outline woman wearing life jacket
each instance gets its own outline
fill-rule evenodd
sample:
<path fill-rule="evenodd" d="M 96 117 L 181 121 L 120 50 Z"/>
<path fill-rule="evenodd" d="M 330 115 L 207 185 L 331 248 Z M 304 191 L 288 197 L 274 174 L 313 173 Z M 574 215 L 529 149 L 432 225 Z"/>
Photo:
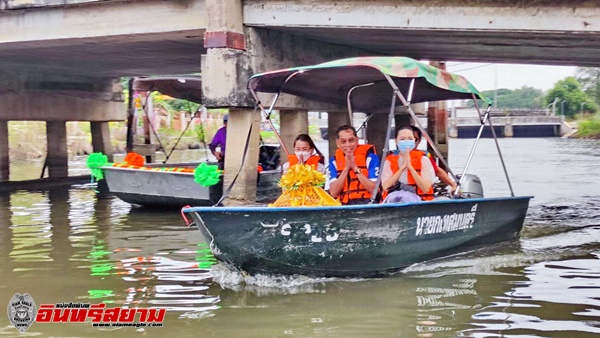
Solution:
<path fill-rule="evenodd" d="M 382 187 L 384 191 L 384 203 L 414 202 L 432 200 L 434 196 L 432 186 L 435 179 L 435 173 L 430 160 L 423 152 L 416 150 L 415 138 L 411 126 L 401 126 L 396 129 L 396 140 L 398 148 L 398 152 L 388 155 L 385 161 L 382 172 Z M 389 191 L 390 187 L 393 191 Z"/>
<path fill-rule="evenodd" d="M 294 154 L 288 155 L 288 162 L 282 166 L 283 173 L 285 174 L 290 167 L 299 163 L 307 164 L 324 174 L 326 173 L 326 169 L 324 157 L 321 152 L 317 149 L 313 140 L 306 134 L 299 134 L 294 141 Z"/>
<path fill-rule="evenodd" d="M 426 156 L 430 159 L 434 170 L 435 175 L 444 183 L 450 186 L 452 193 L 457 189 L 457 184 L 450 176 L 446 171 L 437 165 L 433 157 L 431 157 L 431 154 L 427 152 L 424 152 Z M 417 148 L 420 143 L 422 139 L 422 133 L 420 129 L 415 126 L 411 126 L 415 137 L 415 141 Z"/>

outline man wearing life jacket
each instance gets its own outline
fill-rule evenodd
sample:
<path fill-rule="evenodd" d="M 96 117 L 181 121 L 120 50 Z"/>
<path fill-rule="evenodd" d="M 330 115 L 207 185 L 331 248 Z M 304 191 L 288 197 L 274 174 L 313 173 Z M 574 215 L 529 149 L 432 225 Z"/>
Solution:
<path fill-rule="evenodd" d="M 435 178 L 434 170 L 430 160 L 422 151 L 416 150 L 415 137 L 411 126 L 402 126 L 396 129 L 396 140 L 399 152 L 388 155 L 385 161 L 382 172 L 382 186 L 385 196 L 384 203 L 413 202 L 432 200 L 434 198 L 432 185 Z M 390 187 L 394 190 L 389 191 Z"/>
<path fill-rule="evenodd" d="M 359 140 L 355 128 L 349 125 L 343 125 L 336 130 L 336 141 L 337 149 L 335 155 L 330 159 L 329 166 L 330 177 L 329 184 L 329 191 L 332 197 L 337 198 L 343 205 L 352 204 L 365 204 L 369 203 L 374 189 L 376 185 L 377 177 L 379 173 L 380 162 L 375 150 L 374 146 L 369 144 L 359 145 Z"/>
<path fill-rule="evenodd" d="M 284 175 L 290 167 L 299 163 L 307 164 L 324 174 L 326 173 L 326 168 L 324 164 L 324 157 L 320 151 L 317 148 L 313 140 L 306 134 L 299 134 L 294 141 L 294 154 L 288 155 L 288 162 L 283 164 L 282 168 Z"/>

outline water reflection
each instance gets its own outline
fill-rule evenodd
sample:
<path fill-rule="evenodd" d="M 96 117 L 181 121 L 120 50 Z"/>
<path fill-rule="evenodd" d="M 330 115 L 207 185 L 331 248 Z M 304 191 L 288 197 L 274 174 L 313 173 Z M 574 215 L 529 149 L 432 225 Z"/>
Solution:
<path fill-rule="evenodd" d="M 17 192 L 0 196 L 0 304 L 16 293 L 29 292 L 38 304 L 76 301 L 130 307 L 163 307 L 168 309 L 164 329 L 98 329 L 86 324 L 33 325 L 26 334 L 44 336 L 82 336 L 137 335 L 163 337 L 165 333 L 183 337 L 214 336 L 223 337 L 320 336 L 351 337 L 396 336 L 419 337 L 480 337 L 509 336 L 596 337 L 600 326 L 600 222 L 599 181 L 589 179 L 590 173 L 600 172 L 598 143 L 544 139 L 526 140 L 526 147 L 537 150 L 523 157 L 523 140 L 501 140 L 501 146 L 513 146 L 504 152 L 516 192 L 536 195 L 520 239 L 412 266 L 400 274 L 385 279 L 341 279 L 280 278 L 226 273 L 220 264 L 213 268 L 215 261 L 196 229 L 185 227 L 177 212 L 160 212 L 132 207 L 114 197 L 98 194 L 88 186 L 47 192 Z M 483 180 L 486 192 L 506 194 L 504 177 L 497 174 L 499 165 L 487 157 L 495 152 L 495 146 L 483 139 L 472 167 Z M 463 140 L 451 140 L 453 169 L 467 155 L 470 143 Z M 3 314 L 0 318 L 0 336 L 20 336 Z M 539 174 L 541 168 L 556 167 L 562 163 L 579 163 L 569 168 L 571 175 L 550 171 Z"/>
<path fill-rule="evenodd" d="M 197 231 L 185 227 L 176 214 L 153 213 L 131 210 L 131 206 L 115 198 L 98 195 L 93 189 L 60 189 L 44 192 L 17 192 L 0 196 L 0 218 L 6 220 L 0 231 L 0 252 L 5 258 L 0 267 L 2 278 L 0 282 L 1 299 L 8 299 L 15 293 L 29 292 L 38 304 L 77 301 L 91 303 L 100 302 L 128 307 L 161 307 L 173 312 L 170 316 L 216 310 L 219 297 L 209 292 L 209 268 L 215 261 L 206 244 L 189 238 L 189 234 Z M 56 328 L 45 333 L 62 331 Z"/>
<path fill-rule="evenodd" d="M 600 278 L 600 260 L 597 259 L 599 254 L 595 253 L 595 260 L 588 256 L 584 259 L 566 260 L 558 262 L 534 264 L 525 268 L 525 275 L 529 280 L 516 282 L 510 291 L 501 296 L 497 296 L 495 301 L 473 317 L 476 329 L 464 330 L 475 337 L 501 336 L 519 334 L 535 335 L 540 332 L 556 337 L 582 337 L 587 335 L 592 336 L 600 333 L 600 286 L 597 282 Z"/>

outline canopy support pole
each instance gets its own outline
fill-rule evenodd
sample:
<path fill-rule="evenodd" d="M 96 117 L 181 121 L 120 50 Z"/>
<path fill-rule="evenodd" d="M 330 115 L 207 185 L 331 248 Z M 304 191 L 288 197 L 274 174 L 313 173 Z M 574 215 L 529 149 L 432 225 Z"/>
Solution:
<path fill-rule="evenodd" d="M 160 138 L 151 121 L 150 116 L 148 112 L 149 100 L 151 100 L 151 92 L 147 92 L 145 103 L 142 108 L 144 114 L 145 132 L 145 144 L 151 144 L 151 141 L 147 128 L 152 131 L 155 137 L 158 142 L 160 147 L 165 155 L 167 154 L 166 150 L 162 143 Z M 149 156 L 146 156 L 147 161 L 149 160 Z"/>
<path fill-rule="evenodd" d="M 354 127 L 353 124 L 353 111 L 351 103 L 351 95 L 354 90 L 358 88 L 370 86 L 374 84 L 373 82 L 365 84 L 355 86 L 350 89 L 349 90 L 347 96 L 347 105 L 350 124 L 350 125 Z M 357 132 L 358 134 L 358 129 Z"/>
<path fill-rule="evenodd" d="M 278 140 L 281 146 L 286 154 L 286 158 L 290 154 L 281 137 L 272 123 L 270 119 L 270 116 L 279 97 L 282 92 L 285 85 L 290 79 L 304 71 L 299 71 L 289 75 L 284 82 L 281 87 L 279 91 L 275 96 L 268 111 L 264 107 L 256 92 L 252 89 L 249 89 L 256 101 L 258 106 L 263 114 L 264 114 L 266 119 Z"/>
<path fill-rule="evenodd" d="M 515 196 L 510 179 L 508 173 L 499 145 L 493 124 L 490 117 L 490 112 L 491 106 L 488 106 L 487 111 L 486 109 L 487 120 L 489 123 L 491 130 L 500 159 L 511 194 L 511 198 Z M 479 107 L 475 96 L 473 94 L 473 99 L 475 103 L 475 106 L 479 115 L 481 120 L 481 115 Z M 484 123 L 482 121 L 482 126 Z M 462 176 L 461 179 L 462 181 Z"/>
<path fill-rule="evenodd" d="M 476 148 L 481 137 L 482 132 L 486 121 L 488 120 L 491 107 L 491 104 L 487 109 L 485 114 L 482 116 L 480 112 L 479 107 L 476 106 L 476 108 L 480 118 L 480 123 L 481 123 L 476 139 L 470 152 L 466 163 L 461 175 L 457 183 L 457 188 L 452 195 L 454 198 L 458 197 L 459 191 L 464 179 L 466 173 L 473 157 Z"/>
<path fill-rule="evenodd" d="M 406 109 L 413 119 L 417 126 L 421 131 L 423 136 L 431 147 L 439 159 L 456 182 L 457 180 L 456 175 L 452 172 L 447 163 L 447 162 L 433 141 L 423 127 L 419 121 L 414 111 L 410 106 L 410 102 L 405 99 L 394 82 L 392 78 L 388 75 L 384 74 L 384 75 L 394 90 L 396 94 Z M 409 93 L 412 93 L 412 88 Z M 414 78 L 412 83 L 410 84 L 414 83 Z"/>
<path fill-rule="evenodd" d="M 163 163 L 163 164 L 167 162 L 179 143 L 182 138 L 187 130 L 188 130 L 193 120 L 196 116 L 200 107 L 200 105 L 198 109 L 193 115 L 192 115 L 185 128 L 180 135 L 171 149 L 167 155 L 166 153 L 166 157 Z M 205 152 L 206 150 L 206 143 L 204 141 L 205 148 Z M 189 109 L 189 105 L 188 103 L 188 107 Z"/>
<path fill-rule="evenodd" d="M 386 132 L 386 135 L 382 157 L 382 159 L 384 162 L 389 152 L 389 140 L 391 136 L 391 132 L 392 124 L 394 119 L 394 115 L 396 102 L 397 91 L 400 96 L 398 88 L 395 88 L 392 97 L 392 102 L 390 107 L 390 111 L 388 115 L 388 124 Z M 380 167 L 380 173 L 377 177 L 376 185 L 373 190 L 371 195 L 370 204 L 373 204 L 378 195 L 377 193 L 381 185 L 382 178 L 381 171 L 382 167 Z M 411 83 L 411 88 L 414 83 L 414 78 Z"/>

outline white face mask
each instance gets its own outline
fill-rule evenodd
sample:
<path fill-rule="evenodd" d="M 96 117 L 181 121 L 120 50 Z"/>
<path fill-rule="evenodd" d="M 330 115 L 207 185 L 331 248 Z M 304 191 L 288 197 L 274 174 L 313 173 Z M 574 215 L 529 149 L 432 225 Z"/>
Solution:
<path fill-rule="evenodd" d="M 295 154 L 298 159 L 302 162 L 306 162 L 311 155 L 311 152 L 309 151 L 296 151 Z"/>

